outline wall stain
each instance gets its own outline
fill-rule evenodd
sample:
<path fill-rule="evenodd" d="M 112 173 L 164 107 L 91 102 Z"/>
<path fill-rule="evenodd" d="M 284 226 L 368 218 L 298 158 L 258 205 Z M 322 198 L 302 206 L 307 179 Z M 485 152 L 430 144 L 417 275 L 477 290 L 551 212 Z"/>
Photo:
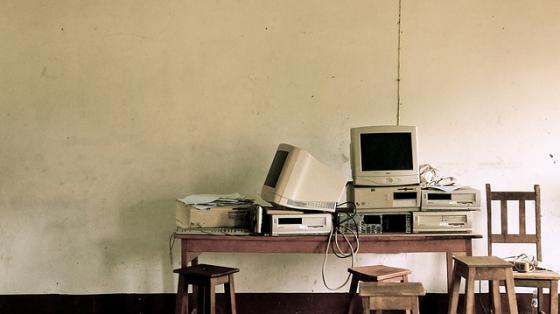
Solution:
<path fill-rule="evenodd" d="M 558 163 L 558 159 L 557 158 L 555 159 L 553 154 L 551 153 L 550 152 L 548 156 L 553 160 L 553 164 L 557 164 Z"/>

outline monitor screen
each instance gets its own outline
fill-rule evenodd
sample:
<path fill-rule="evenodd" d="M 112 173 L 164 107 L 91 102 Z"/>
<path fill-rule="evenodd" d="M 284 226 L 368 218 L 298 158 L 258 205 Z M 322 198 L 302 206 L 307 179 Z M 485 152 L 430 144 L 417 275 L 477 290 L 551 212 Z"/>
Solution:
<path fill-rule="evenodd" d="M 267 176 L 265 180 L 265 185 L 273 188 L 276 187 L 277 183 L 286 160 L 288 156 L 288 151 L 278 150 L 274 157 Z"/>
<path fill-rule="evenodd" d="M 360 135 L 361 157 L 361 166 L 363 171 L 398 170 L 413 170 L 412 144 L 411 133 L 365 133 Z"/>

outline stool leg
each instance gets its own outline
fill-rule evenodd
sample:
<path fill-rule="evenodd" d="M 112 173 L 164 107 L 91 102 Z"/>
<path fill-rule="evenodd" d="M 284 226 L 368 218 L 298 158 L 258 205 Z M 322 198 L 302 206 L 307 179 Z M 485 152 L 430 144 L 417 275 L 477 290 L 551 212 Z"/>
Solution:
<path fill-rule="evenodd" d="M 228 309 L 230 314 L 236 314 L 236 306 L 235 293 L 234 276 L 235 275 L 231 274 L 229 275 L 228 276 L 228 282 L 224 284 L 225 295 L 226 295 Z"/>
<path fill-rule="evenodd" d="M 474 314 L 474 299 L 475 277 L 475 273 L 474 269 L 469 269 L 466 284 L 466 302 L 465 313 L 468 314 Z"/>
<path fill-rule="evenodd" d="M 421 313 L 419 311 L 419 301 L 418 297 L 416 297 L 413 302 L 412 313 L 413 314 L 417 314 Z M 407 314 L 411 311 L 407 310 Z"/>
<path fill-rule="evenodd" d="M 459 296 L 459 292 L 461 280 L 462 276 L 455 272 L 453 272 L 453 276 L 451 280 L 451 290 L 447 293 L 449 293 L 449 297 L 448 314 L 456 314 L 457 312 Z"/>
<path fill-rule="evenodd" d="M 558 281 L 556 280 L 551 280 L 550 284 L 549 297 L 550 304 L 549 307 L 549 313 L 552 314 L 558 314 Z"/>
<path fill-rule="evenodd" d="M 513 275 L 511 269 L 507 269 L 509 270 L 506 270 L 506 289 L 510 311 L 510 314 L 518 314 L 518 311 L 514 286 Z"/>
<path fill-rule="evenodd" d="M 357 277 L 353 275 L 349 291 L 349 302 L 347 310 L 347 314 L 353 314 L 354 308 L 354 298 L 356 294 L 358 286 L 358 281 L 359 281 Z"/>
<path fill-rule="evenodd" d="M 205 303 L 206 310 L 204 314 L 208 313 L 211 314 L 215 314 L 216 312 L 216 298 L 215 291 L 216 283 L 215 279 L 210 279 L 210 284 L 205 287 L 206 301 L 206 305 Z"/>
<path fill-rule="evenodd" d="M 197 312 L 201 310 L 199 309 L 203 306 L 201 304 L 203 296 L 203 290 L 202 292 L 198 285 L 192 285 L 192 287 L 193 295 L 192 300 L 194 300 L 192 308 L 197 308 Z"/>
<path fill-rule="evenodd" d="M 196 312 L 198 314 L 207 314 L 208 312 L 207 302 L 209 289 L 206 288 L 209 287 L 209 283 L 206 283 L 202 285 L 196 285 L 197 289 L 197 293 Z"/>
<path fill-rule="evenodd" d="M 370 297 L 362 297 L 363 314 L 370 314 L 370 310 L 369 303 L 370 305 L 369 298 Z"/>
<path fill-rule="evenodd" d="M 177 293 L 176 302 L 175 313 L 178 314 L 187 314 L 188 312 L 188 286 L 185 281 L 183 274 L 179 274 L 178 286 Z"/>
<path fill-rule="evenodd" d="M 494 313 L 502 313 L 501 306 L 501 299 L 500 295 L 499 286 L 500 281 L 498 280 L 490 280 L 489 282 L 490 288 L 490 292 L 492 299 L 492 307 L 494 310 L 493 314 Z"/>

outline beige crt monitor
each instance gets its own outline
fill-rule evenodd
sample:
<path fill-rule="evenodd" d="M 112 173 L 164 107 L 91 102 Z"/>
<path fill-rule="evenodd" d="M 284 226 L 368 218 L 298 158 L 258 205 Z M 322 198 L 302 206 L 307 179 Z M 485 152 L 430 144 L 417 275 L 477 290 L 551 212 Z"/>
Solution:
<path fill-rule="evenodd" d="M 298 209 L 334 212 L 337 204 L 344 192 L 347 180 L 344 176 L 334 171 L 311 155 L 306 151 L 295 146 L 287 144 L 280 144 L 277 150 L 262 188 L 261 197 L 266 201 L 281 206 Z"/>
<path fill-rule="evenodd" d="M 355 186 L 395 186 L 419 184 L 419 168 L 417 154 L 417 128 L 414 126 L 371 126 L 367 127 L 351 128 L 351 163 L 353 180 Z"/>

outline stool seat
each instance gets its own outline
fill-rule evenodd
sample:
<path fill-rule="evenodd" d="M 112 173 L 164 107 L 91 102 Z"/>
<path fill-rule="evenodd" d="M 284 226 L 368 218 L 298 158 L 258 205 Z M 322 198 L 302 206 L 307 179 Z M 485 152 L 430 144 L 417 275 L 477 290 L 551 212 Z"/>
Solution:
<path fill-rule="evenodd" d="M 365 266 L 350 268 L 348 270 L 352 275 L 357 276 L 360 281 L 386 281 L 390 279 L 397 278 L 401 282 L 403 277 L 408 275 L 412 272 L 408 269 L 392 267 L 383 265 L 372 265 L 370 266 Z"/>
<path fill-rule="evenodd" d="M 220 266 L 205 264 L 200 264 L 192 266 L 173 270 L 176 273 L 186 275 L 190 277 L 207 278 L 214 278 L 228 275 L 239 272 L 239 268 L 232 268 Z"/>
<path fill-rule="evenodd" d="M 500 268 L 507 267 L 512 268 L 512 264 L 498 257 L 494 256 L 454 256 L 453 259 L 458 262 L 470 267 L 477 267 L 496 268 Z"/>
<path fill-rule="evenodd" d="M 358 284 L 361 282 L 408 282 L 408 275 L 412 272 L 407 269 L 387 266 L 378 264 L 380 265 L 373 265 L 349 268 L 348 272 L 352 274 L 352 278 L 349 293 L 349 304 L 347 310 L 347 314 L 353 314 L 354 310 L 354 296 L 356 295 L 358 288 Z"/>
<path fill-rule="evenodd" d="M 417 314 L 419 313 L 419 302 L 418 297 L 427 294 L 422 284 L 418 282 L 404 282 L 400 283 L 394 282 L 365 282 L 360 284 L 360 295 L 365 313 L 370 313 L 370 310 L 403 310 Z"/>
<path fill-rule="evenodd" d="M 513 276 L 512 268 L 512 264 L 498 257 L 492 256 L 453 256 L 455 262 L 451 286 L 451 290 L 449 293 L 449 304 L 448 313 L 453 314 L 457 312 L 460 283 L 463 276 L 466 280 L 466 292 L 465 313 L 470 314 L 474 314 L 474 292 L 475 280 L 489 280 L 493 306 L 496 313 L 502 313 L 499 286 L 500 281 L 505 281 L 506 290 L 508 298 L 509 308 L 509 313 L 513 314 L 517 314 L 518 312 L 515 296 Z"/>
<path fill-rule="evenodd" d="M 176 314 L 188 314 L 188 284 L 193 285 L 193 290 L 194 300 L 198 299 L 196 306 L 198 314 L 216 314 L 216 298 L 215 289 L 217 285 L 223 284 L 227 301 L 228 313 L 236 314 L 236 309 L 234 283 L 234 279 L 233 274 L 239 272 L 239 268 L 234 268 L 205 264 L 199 264 L 188 267 L 184 267 L 173 271 L 179 275 L 176 305 Z"/>

